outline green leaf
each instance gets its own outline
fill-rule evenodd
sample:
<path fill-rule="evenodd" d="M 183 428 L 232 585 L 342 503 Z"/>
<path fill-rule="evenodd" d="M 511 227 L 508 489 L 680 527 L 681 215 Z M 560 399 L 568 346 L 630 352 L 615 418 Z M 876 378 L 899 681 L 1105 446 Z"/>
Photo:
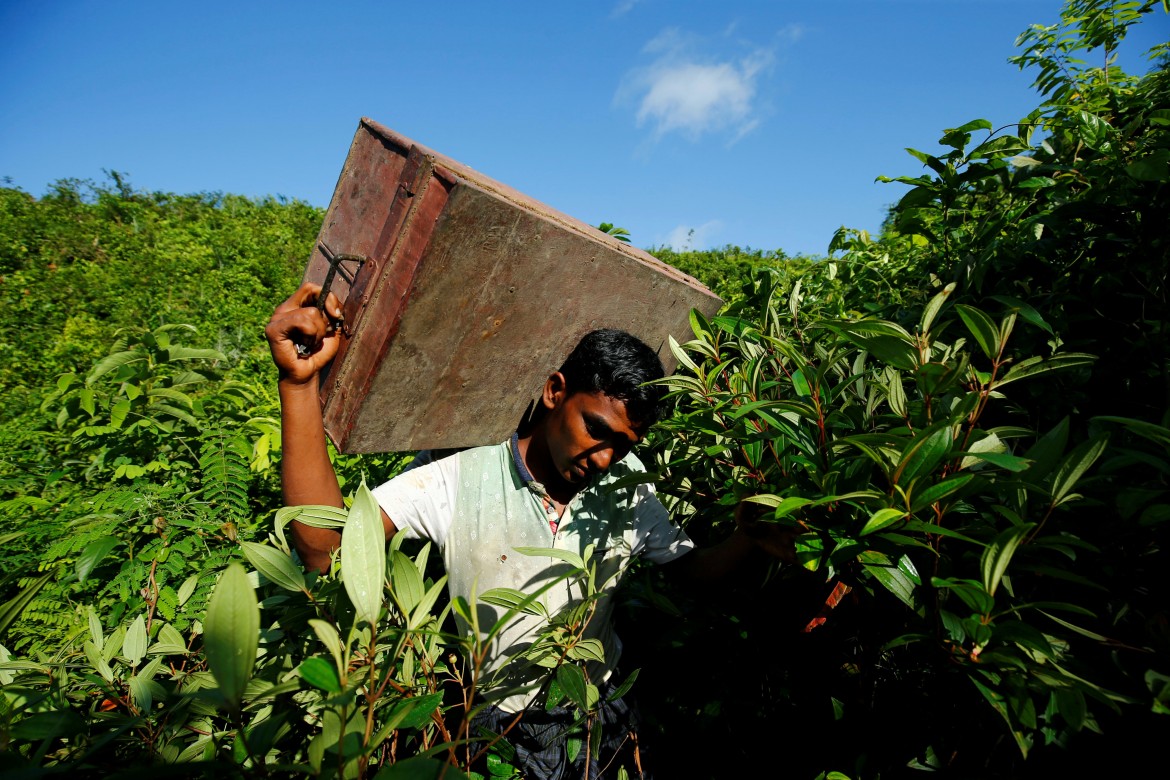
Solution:
<path fill-rule="evenodd" d="M 974 474 L 961 474 L 946 478 L 935 484 L 913 493 L 912 511 L 916 512 L 934 504 L 962 489 L 974 478 Z"/>
<path fill-rule="evenodd" d="M 693 373 L 701 376 L 701 372 L 698 365 L 694 361 L 678 343 L 673 336 L 668 336 L 668 343 L 671 352 L 679 364 L 684 366 Z"/>
<path fill-rule="evenodd" d="M 633 670 L 627 678 L 607 697 L 607 701 L 611 702 L 616 701 L 629 692 L 638 677 L 640 672 L 640 668 Z"/>
<path fill-rule="evenodd" d="M 432 585 L 419 602 L 409 620 L 409 628 L 415 630 L 421 627 L 431 616 L 431 611 L 443 591 L 447 581 L 446 574 Z"/>
<path fill-rule="evenodd" d="M 956 304 L 955 308 L 961 318 L 986 356 L 993 361 L 998 359 L 1001 349 L 1000 330 L 986 313 L 972 306 L 961 304 Z"/>
<path fill-rule="evenodd" d="M 272 546 L 249 542 L 242 542 L 241 547 L 245 557 L 254 568 L 268 580 L 282 588 L 292 591 L 306 591 L 306 585 L 303 572 L 293 561 L 290 556 Z"/>
<path fill-rule="evenodd" d="M 953 436 L 950 422 L 946 421 L 919 433 L 905 448 L 893 477 L 894 483 L 909 483 L 919 476 L 930 472 L 940 463 L 950 450 L 953 444 Z"/>
<path fill-rule="evenodd" d="M 146 654 L 148 646 L 148 638 L 143 615 L 139 615 L 126 631 L 121 650 L 121 655 L 128 660 L 132 667 L 137 666 Z"/>
<path fill-rule="evenodd" d="M 297 669 L 299 676 L 314 687 L 330 693 L 338 693 L 342 690 L 336 667 L 321 657 L 311 657 L 304 660 Z"/>
<path fill-rule="evenodd" d="M 579 641 L 567 654 L 570 659 L 580 661 L 586 661 L 604 663 L 604 647 L 601 641 L 595 638 L 587 638 Z"/>
<path fill-rule="evenodd" d="M 1055 186 L 1057 183 L 1055 179 L 1045 176 L 1028 176 L 1014 183 L 1014 186 L 1019 189 L 1041 189 Z"/>
<path fill-rule="evenodd" d="M 390 573 L 391 592 L 398 604 L 403 615 L 410 616 L 425 594 L 425 587 L 422 577 L 408 556 L 398 550 L 391 552 Z"/>
<path fill-rule="evenodd" d="M 993 596 L 1003 575 L 1006 570 L 1017 547 L 1026 535 L 1036 526 L 1032 523 L 1027 523 L 1004 530 L 988 545 L 984 552 L 981 561 L 982 584 L 987 593 Z"/>
<path fill-rule="evenodd" d="M 141 712 L 149 712 L 153 706 L 152 680 L 162 662 L 162 658 L 155 658 L 138 673 L 132 676 L 129 683 L 132 699 Z"/>
<path fill-rule="evenodd" d="M 102 655 L 99 646 L 91 641 L 86 641 L 83 646 L 84 653 L 91 666 L 108 682 L 112 682 L 114 678 L 113 673 L 108 663 Z"/>
<path fill-rule="evenodd" d="M 1097 633 L 1068 622 L 1044 610 L 1037 610 L 1042 614 L 1064 627 L 1081 635 L 1099 642 L 1110 642 L 1109 638 Z"/>
<path fill-rule="evenodd" d="M 915 584 L 908 575 L 908 571 L 917 575 L 908 559 L 896 565 L 885 554 L 870 550 L 859 554 L 858 559 L 874 578 L 890 592 L 910 608 L 915 609 L 914 594 Z"/>
<path fill-rule="evenodd" d="M 198 575 L 190 575 L 183 583 L 180 587 L 177 594 L 177 599 L 178 605 L 182 606 L 190 599 L 198 585 Z"/>
<path fill-rule="evenodd" d="M 92 606 L 87 605 L 87 621 L 91 639 L 96 648 L 100 649 L 104 644 L 104 636 L 101 622 Z"/>
<path fill-rule="evenodd" d="M 259 608 L 254 590 L 243 567 L 237 563 L 231 563 L 224 571 L 209 601 L 207 612 L 203 622 L 204 632 L 204 651 L 211 671 L 228 706 L 238 710 L 255 662 L 258 645 L 260 621 Z"/>
<path fill-rule="evenodd" d="M 173 626 L 169 624 L 163 624 L 158 632 L 156 644 L 151 648 L 151 652 L 181 653 L 187 651 L 187 645 L 186 641 L 180 632 Z"/>
<path fill-rule="evenodd" d="M 93 366 L 86 378 L 85 383 L 90 386 L 99 378 L 109 372 L 127 364 L 147 360 L 146 355 L 139 350 L 112 353 Z"/>
<path fill-rule="evenodd" d="M 885 528 L 897 522 L 908 515 L 906 512 L 900 509 L 887 507 L 879 510 L 872 515 L 860 531 L 860 535 L 864 536 Z"/>
<path fill-rule="evenodd" d="M 902 382 L 901 374 L 896 371 L 891 371 L 892 376 L 889 376 L 887 386 L 886 384 L 888 402 L 891 410 L 899 417 L 905 418 L 907 415 L 907 397 Z"/>
<path fill-rule="evenodd" d="M 559 666 L 556 671 L 556 679 L 561 688 L 574 704 L 583 711 L 588 711 L 588 703 L 586 683 L 582 669 L 573 664 L 566 663 Z"/>
<path fill-rule="evenodd" d="M 1054 507 L 1064 503 L 1075 484 L 1101 455 L 1107 447 L 1109 438 L 1106 434 L 1084 442 L 1067 455 L 1061 462 L 1053 474 L 1051 494 Z"/>
<path fill-rule="evenodd" d="M 1084 727 L 1087 711 L 1084 694 L 1080 691 L 1072 688 L 1062 689 L 1058 688 L 1052 692 L 1057 704 L 1057 710 L 1064 719 L 1074 731 L 1079 731 Z"/>
<path fill-rule="evenodd" d="M 78 558 L 76 564 L 76 572 L 78 581 L 84 583 L 96 566 L 120 543 L 119 539 L 113 536 L 106 536 L 97 539 L 87 545 Z"/>
<path fill-rule="evenodd" d="M 325 646 L 333 656 L 338 669 L 343 666 L 342 642 L 339 633 L 333 625 L 323 620 L 317 619 L 310 619 L 308 623 L 318 638 Z"/>
<path fill-rule="evenodd" d="M 1097 359 L 1095 356 L 1083 353 L 1060 353 L 1047 358 L 1033 357 L 1026 359 L 1011 367 L 1005 376 L 992 384 L 992 388 L 997 389 L 1011 382 L 1051 371 L 1090 365 Z"/>
<path fill-rule="evenodd" d="M 1032 464 L 1030 460 L 1004 452 L 965 452 L 963 464 L 969 463 L 972 458 L 987 462 L 1013 472 L 1020 472 L 1025 470 Z"/>
<path fill-rule="evenodd" d="M 81 390 L 78 396 L 80 407 L 92 417 L 96 414 L 95 395 L 92 389 L 87 387 Z"/>
<path fill-rule="evenodd" d="M 585 566 L 584 562 L 580 555 L 567 550 L 553 548 L 531 547 L 515 547 L 515 551 L 523 555 L 536 557 L 545 556 L 559 559 L 568 563 L 576 569 L 580 570 L 584 570 Z"/>
<path fill-rule="evenodd" d="M 127 399 L 120 399 L 111 406 L 110 421 L 110 425 L 115 428 L 121 427 L 130 411 L 132 406 L 131 401 Z"/>
<path fill-rule="evenodd" d="M 919 332 L 923 334 L 929 333 L 934 320 L 950 295 L 955 291 L 956 284 L 953 282 L 946 286 L 943 290 L 934 296 L 924 309 L 922 316 L 919 323 Z"/>
<path fill-rule="evenodd" d="M 398 728 L 419 728 L 432 721 L 432 714 L 442 701 L 442 692 L 404 699 L 395 705 L 391 717 L 400 716 Z"/>
<path fill-rule="evenodd" d="M 295 521 L 311 527 L 318 528 L 339 529 L 345 526 L 347 514 L 345 510 L 338 507 L 326 505 L 301 505 L 280 508 L 276 514 L 276 524 L 282 527 L 290 522 Z"/>
<path fill-rule="evenodd" d="M 1051 326 L 1044 320 L 1042 316 L 1033 306 L 1018 298 L 1010 296 L 994 295 L 991 299 L 1001 303 L 1027 322 L 1049 333 L 1053 333 Z"/>
<path fill-rule="evenodd" d="M 167 361 L 199 359 L 215 360 L 219 361 L 226 360 L 225 355 L 217 350 L 211 349 L 192 348 L 184 347 L 171 347 L 166 350 Z"/>
<path fill-rule="evenodd" d="M 747 497 L 743 500 L 776 508 L 773 517 L 778 519 L 785 517 L 801 507 L 814 503 L 811 499 L 795 496 L 783 497 L 767 494 Z"/>
<path fill-rule="evenodd" d="M 380 509 L 373 495 L 363 481 L 354 498 L 342 536 L 341 555 L 343 580 L 346 592 L 355 609 L 357 619 L 375 625 L 382 607 L 386 566 L 385 533 Z"/>
<path fill-rule="evenodd" d="M 13 725 L 10 736 L 18 740 L 37 741 L 68 737 L 86 730 L 87 724 L 79 715 L 69 709 L 36 713 L 21 720 Z"/>
<path fill-rule="evenodd" d="M 524 613 L 548 618 L 547 609 L 537 600 L 537 596 L 526 594 L 518 590 L 509 588 L 493 588 L 480 595 L 480 600 L 488 604 L 501 607 L 510 610 L 517 610 Z"/>
<path fill-rule="evenodd" d="M 1112 127 L 1107 121 L 1096 115 L 1082 110 L 1073 115 L 1081 140 L 1089 147 L 1097 150 L 1113 131 Z"/>

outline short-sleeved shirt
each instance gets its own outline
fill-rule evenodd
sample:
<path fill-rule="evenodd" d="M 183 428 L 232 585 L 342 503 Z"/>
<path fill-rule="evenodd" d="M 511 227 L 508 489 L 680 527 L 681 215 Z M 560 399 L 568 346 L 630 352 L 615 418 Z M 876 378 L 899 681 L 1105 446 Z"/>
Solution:
<path fill-rule="evenodd" d="M 484 634 L 507 610 L 479 602 L 474 596 L 495 588 L 509 588 L 532 594 L 565 573 L 567 564 L 553 557 L 524 555 L 515 550 L 522 547 L 555 548 L 583 555 L 588 544 L 594 545 L 593 560 L 599 561 L 596 581 L 602 594 L 584 635 L 603 642 L 605 661 L 586 666 L 590 679 L 599 685 L 615 667 L 622 648 L 612 629 L 612 596 L 633 559 L 639 556 L 656 563 L 670 562 L 691 550 L 694 545 L 680 528 L 672 523 L 649 483 L 614 485 L 620 479 L 644 472 L 641 462 L 632 454 L 586 485 L 567 505 L 554 534 L 543 498 L 544 488 L 532 478 L 522 463 L 514 435 L 509 443 L 467 450 L 402 474 L 373 490 L 378 502 L 402 534 L 431 539 L 440 548 L 447 571 L 450 594 L 476 604 L 478 624 Z M 505 711 L 517 712 L 529 704 L 547 671 L 516 664 L 504 669 L 509 658 L 528 649 L 546 621 L 540 616 L 520 615 L 500 633 L 489 649 L 480 680 L 487 681 L 481 692 Z M 539 599 L 551 615 L 581 602 L 585 586 L 572 577 L 554 583 Z M 461 630 L 470 628 L 460 619 Z"/>

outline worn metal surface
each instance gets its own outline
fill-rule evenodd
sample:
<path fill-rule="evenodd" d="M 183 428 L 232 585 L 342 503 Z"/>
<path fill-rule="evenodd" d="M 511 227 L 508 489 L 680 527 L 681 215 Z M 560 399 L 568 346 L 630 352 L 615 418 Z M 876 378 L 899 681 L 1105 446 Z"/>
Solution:
<path fill-rule="evenodd" d="M 337 253 L 368 258 L 352 282 L 338 274 L 331 289 L 344 301 L 345 319 L 343 346 L 321 386 L 327 433 L 342 452 L 370 452 L 470 446 L 501 441 L 512 431 L 550 373 L 558 367 L 583 334 L 598 327 L 616 327 L 633 333 L 657 350 L 669 372 L 675 364 L 667 346 L 668 333 L 681 341 L 690 338 L 688 317 L 691 307 L 711 316 L 722 302 L 698 282 L 647 254 L 364 118 L 359 126 L 304 278 L 321 283 L 330 268 L 322 244 Z"/>

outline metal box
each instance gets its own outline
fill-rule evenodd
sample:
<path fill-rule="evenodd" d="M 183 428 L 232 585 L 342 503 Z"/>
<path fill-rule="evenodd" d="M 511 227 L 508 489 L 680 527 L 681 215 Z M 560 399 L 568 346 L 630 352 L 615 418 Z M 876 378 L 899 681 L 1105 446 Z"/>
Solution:
<path fill-rule="evenodd" d="M 638 250 L 365 118 L 360 122 L 304 277 L 321 284 L 335 261 L 338 266 L 330 287 L 345 304 L 342 348 L 320 384 L 327 433 L 341 452 L 356 453 L 470 446 L 500 442 L 509 435 L 580 337 L 594 328 L 613 327 L 629 331 L 657 350 L 669 372 L 675 364 L 666 340 L 669 333 L 682 342 L 690 338 L 689 313 L 693 307 L 710 317 L 722 301 L 692 278 Z"/>

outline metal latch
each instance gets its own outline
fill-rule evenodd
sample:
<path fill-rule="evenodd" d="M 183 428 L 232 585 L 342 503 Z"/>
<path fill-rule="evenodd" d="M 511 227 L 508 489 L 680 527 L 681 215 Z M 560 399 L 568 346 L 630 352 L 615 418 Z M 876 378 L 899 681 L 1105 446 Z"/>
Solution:
<path fill-rule="evenodd" d="M 341 322 L 332 318 L 326 311 L 326 303 L 329 292 L 337 274 L 341 275 L 352 289 L 357 274 L 368 261 L 367 257 L 360 255 L 345 253 L 335 254 L 328 245 L 323 242 L 318 242 L 318 249 L 330 265 L 317 298 L 316 308 L 322 313 L 329 325 L 330 333 L 341 326 Z M 296 347 L 298 355 L 303 357 L 310 354 L 310 349 L 307 345 L 298 343 Z M 356 263 L 356 267 L 352 271 L 343 266 L 345 262 Z"/>

